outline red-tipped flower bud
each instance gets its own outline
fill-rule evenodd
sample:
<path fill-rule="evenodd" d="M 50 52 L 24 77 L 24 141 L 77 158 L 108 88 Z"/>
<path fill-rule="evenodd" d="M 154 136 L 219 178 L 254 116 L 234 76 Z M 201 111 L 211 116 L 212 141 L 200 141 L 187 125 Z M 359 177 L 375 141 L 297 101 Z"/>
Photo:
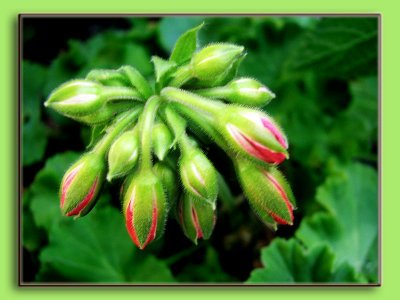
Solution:
<path fill-rule="evenodd" d="M 215 210 L 215 206 L 209 203 L 196 198 L 192 197 L 188 194 L 184 194 L 181 198 L 178 207 L 178 214 L 179 222 L 182 228 L 185 235 L 196 244 L 199 238 L 207 239 L 211 236 L 215 223 L 216 219 Z"/>
<path fill-rule="evenodd" d="M 217 173 L 213 165 L 206 156 L 200 149 L 194 147 L 189 150 L 184 152 L 181 157 L 179 162 L 180 168 L 180 175 L 182 183 L 187 193 L 194 197 L 201 199 L 214 205 L 218 194 L 218 188 Z"/>
<path fill-rule="evenodd" d="M 91 152 L 84 155 L 68 169 L 63 178 L 60 189 L 60 204 L 62 212 L 67 216 L 77 216 L 77 217 L 86 215 L 93 207 L 105 177 L 106 169 L 106 164 L 102 156 L 95 152 Z"/>
<path fill-rule="evenodd" d="M 276 229 L 276 223 L 280 224 L 293 225 L 293 211 L 295 208 L 295 198 L 289 185 L 282 174 L 273 166 L 267 167 L 262 167 L 248 160 L 241 158 L 237 158 L 235 162 L 237 174 L 243 190 L 253 209 L 260 218 L 268 225 Z"/>
<path fill-rule="evenodd" d="M 161 181 L 152 171 L 142 171 L 135 175 L 130 182 L 126 192 L 123 192 L 124 196 L 123 203 L 123 210 L 125 217 L 125 222 L 127 230 L 131 238 L 137 247 L 142 250 L 151 242 L 162 235 L 165 225 L 167 213 L 167 204 L 166 199 Z"/>
<path fill-rule="evenodd" d="M 278 164 L 288 158 L 288 153 L 286 150 L 288 147 L 287 139 L 280 128 L 271 117 L 259 111 L 231 105 L 229 105 L 216 116 L 218 120 L 217 125 L 219 129 L 229 146 L 235 151 L 250 157 L 255 158 L 273 164 Z"/>

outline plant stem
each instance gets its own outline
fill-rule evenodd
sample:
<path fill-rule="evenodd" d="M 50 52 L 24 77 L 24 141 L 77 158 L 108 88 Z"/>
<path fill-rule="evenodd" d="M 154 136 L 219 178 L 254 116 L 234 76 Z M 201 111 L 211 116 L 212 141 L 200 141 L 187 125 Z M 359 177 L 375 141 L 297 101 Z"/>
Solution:
<path fill-rule="evenodd" d="M 102 138 L 96 145 L 93 150 L 94 151 L 99 153 L 104 156 L 106 155 L 111 145 L 114 141 L 119 135 L 136 121 L 139 115 L 142 110 L 142 106 L 138 106 L 127 112 L 120 115 L 116 120 L 113 125 L 110 129 Z"/>
<path fill-rule="evenodd" d="M 152 165 L 152 158 L 151 154 L 152 142 L 152 129 L 157 110 L 160 104 L 161 100 L 159 96 L 152 96 L 146 103 L 142 114 L 139 121 L 139 127 L 140 149 L 141 157 L 140 166 L 140 170 L 147 170 L 151 169 Z"/>
<path fill-rule="evenodd" d="M 215 88 L 203 89 L 195 90 L 195 93 L 204 97 L 206 97 L 214 99 L 225 99 L 231 95 L 231 91 L 229 88 L 225 87 L 213 87 Z"/>
<path fill-rule="evenodd" d="M 123 66 L 125 67 L 121 67 L 118 71 L 125 75 L 131 83 L 145 99 L 147 99 L 153 95 L 153 91 L 150 85 L 142 75 L 141 73 L 134 68 L 130 66 Z"/>
<path fill-rule="evenodd" d="M 174 77 L 169 83 L 168 85 L 177 88 L 182 86 L 183 85 L 193 77 L 192 73 L 193 75 L 192 69 L 190 64 L 181 67 L 175 72 Z"/>
<path fill-rule="evenodd" d="M 102 94 L 102 95 L 107 101 L 118 100 L 130 100 L 128 101 L 135 100 L 144 101 L 143 97 L 141 96 L 137 90 L 131 88 L 125 87 L 112 87 L 106 86 L 108 87 L 103 87 Z"/>
<path fill-rule="evenodd" d="M 221 102 L 208 99 L 189 92 L 184 91 L 176 88 L 168 87 L 161 90 L 161 96 L 167 100 L 171 102 L 179 103 L 193 109 L 207 113 L 213 117 L 225 107 L 225 104 Z"/>

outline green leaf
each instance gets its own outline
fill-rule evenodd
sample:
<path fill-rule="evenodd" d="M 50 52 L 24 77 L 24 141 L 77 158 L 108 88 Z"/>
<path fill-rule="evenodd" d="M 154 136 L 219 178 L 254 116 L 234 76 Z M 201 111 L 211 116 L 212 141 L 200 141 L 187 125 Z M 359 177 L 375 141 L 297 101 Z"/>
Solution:
<path fill-rule="evenodd" d="M 44 154 L 47 143 L 47 135 L 46 128 L 41 121 L 41 108 L 44 101 L 43 88 L 45 83 L 47 71 L 43 66 L 25 60 L 22 64 L 22 94 L 23 104 L 22 108 L 23 114 L 23 127 L 22 131 L 23 139 L 23 165 L 25 166 L 30 165 L 41 160 Z"/>
<path fill-rule="evenodd" d="M 196 258 L 197 263 L 193 262 L 189 263 L 180 271 L 178 275 L 179 282 L 229 282 L 234 280 L 229 274 L 225 273 L 221 266 L 217 251 L 211 246 L 207 246 L 204 255 L 199 262 Z"/>
<path fill-rule="evenodd" d="M 378 19 L 375 17 L 366 17 L 362 18 L 354 17 L 345 18 L 342 17 L 338 18 L 321 18 L 319 24 L 316 24 L 315 29 L 308 32 L 299 44 L 298 48 L 294 50 L 289 65 L 291 69 L 298 70 L 311 69 L 316 71 L 321 74 L 346 78 L 351 78 L 356 76 L 369 75 L 376 72 L 377 68 L 378 38 Z"/>
<path fill-rule="evenodd" d="M 353 164 L 348 167 L 342 172 L 329 177 L 323 185 L 317 190 L 317 202 L 327 211 L 318 213 L 309 218 L 304 219 L 296 235 L 308 248 L 323 243 L 327 243 L 336 254 L 335 267 L 347 262 L 351 266 L 359 273 L 368 270 L 367 277 L 372 280 L 377 278 L 376 269 L 377 258 L 378 214 L 378 180 L 376 171 L 372 168 L 359 164 Z"/>
<path fill-rule="evenodd" d="M 51 227 L 59 222 L 62 217 L 59 205 L 59 195 L 58 197 L 59 187 L 64 173 L 73 162 L 78 159 L 79 155 L 73 152 L 66 152 L 64 153 L 55 155 L 47 160 L 45 166 L 37 174 L 30 188 L 32 195 L 30 201 L 30 207 L 36 225 L 50 231 Z M 29 222 L 29 220 L 23 220 L 23 222 Z"/>
<path fill-rule="evenodd" d="M 152 56 L 152 61 L 154 65 L 156 80 L 158 82 L 164 82 L 168 77 L 176 68 L 176 63 L 172 61 L 165 60 L 157 56 Z"/>
<path fill-rule="evenodd" d="M 53 227 L 49 237 L 49 245 L 40 253 L 40 260 L 42 264 L 41 279 L 46 279 L 46 270 L 51 270 L 60 276 L 74 282 L 168 282 L 174 280 L 169 270 L 165 264 L 153 256 L 141 253 L 135 248 L 126 231 L 122 216 L 117 209 L 110 207 L 103 207 L 96 210 L 86 217 L 75 220 L 65 219 L 57 226 Z M 47 278 L 52 276 L 47 274 Z"/>
<path fill-rule="evenodd" d="M 33 251 L 37 250 L 40 246 L 43 239 L 43 236 L 40 230 L 36 225 L 33 219 L 32 213 L 29 209 L 29 204 L 33 195 L 29 189 L 25 189 L 23 193 L 23 214 L 22 221 L 23 219 L 22 228 L 22 241 L 23 247 L 29 251 Z"/>
<path fill-rule="evenodd" d="M 161 20 L 158 27 L 158 34 L 159 42 L 162 48 L 169 53 L 171 53 L 176 43 L 180 36 L 190 29 L 202 22 L 204 18 L 202 17 L 166 17 Z"/>
<path fill-rule="evenodd" d="M 321 245 L 317 245 L 307 250 L 298 242 L 294 239 L 287 240 L 279 239 L 275 239 L 269 246 L 262 249 L 261 258 L 264 267 L 253 271 L 247 283 L 308 283 L 335 282 L 337 283 L 358 282 L 353 270 L 347 266 L 342 266 L 337 270 L 332 269 L 335 255 L 327 246 Z"/>
<path fill-rule="evenodd" d="M 197 34 L 200 29 L 204 26 L 204 22 L 199 25 L 187 31 L 179 37 L 170 56 L 170 60 L 175 62 L 179 65 L 184 63 L 190 59 L 192 55 L 195 51 L 197 47 L 197 38 L 198 40 Z"/>
<path fill-rule="evenodd" d="M 329 133 L 329 141 L 333 149 L 340 149 L 344 153 L 346 157 L 356 157 L 373 162 L 377 162 L 377 156 L 374 150 L 378 143 L 378 81 L 376 76 L 361 78 L 355 81 L 351 82 L 350 87 L 352 98 L 351 102 L 348 108 L 342 113 L 338 117 L 335 121 L 336 126 L 331 129 Z M 343 141 L 347 142 L 343 146 Z"/>

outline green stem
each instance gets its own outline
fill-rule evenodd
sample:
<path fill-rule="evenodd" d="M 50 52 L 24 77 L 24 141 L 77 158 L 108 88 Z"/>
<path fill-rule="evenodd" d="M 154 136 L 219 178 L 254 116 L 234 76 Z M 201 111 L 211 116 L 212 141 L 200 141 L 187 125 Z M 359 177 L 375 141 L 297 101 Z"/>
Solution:
<path fill-rule="evenodd" d="M 192 69 L 190 64 L 188 65 L 180 67 L 176 72 L 175 71 L 174 77 L 169 83 L 168 85 L 174 87 L 180 87 L 193 78 L 193 74 Z"/>
<path fill-rule="evenodd" d="M 150 98 L 153 94 L 153 91 L 150 85 L 142 75 L 141 73 L 134 68 L 130 66 L 123 66 L 125 67 L 121 67 L 118 71 L 125 75 L 133 86 L 137 89 L 140 94 L 146 99 Z"/>
<path fill-rule="evenodd" d="M 118 100 L 130 100 L 128 101 L 135 100 L 144 101 L 143 97 L 141 96 L 137 90 L 131 88 L 125 87 L 115 87 L 105 86 L 107 87 L 103 87 L 102 94 L 102 95 L 107 101 Z"/>
<path fill-rule="evenodd" d="M 210 98 L 215 99 L 225 99 L 231 95 L 231 90 L 228 88 L 224 86 L 222 87 L 217 87 L 206 89 L 201 89 L 193 91 L 194 92 L 199 95 L 201 96 Z"/>
<path fill-rule="evenodd" d="M 179 103 L 193 109 L 201 111 L 207 113 L 213 117 L 217 114 L 225 107 L 224 103 L 208 99 L 189 92 L 184 91 L 176 88 L 168 87 L 161 90 L 161 96 L 167 100 L 171 102 Z"/>
<path fill-rule="evenodd" d="M 140 148 L 141 157 L 140 166 L 140 170 L 147 170 L 151 169 L 152 165 L 152 158 L 151 154 L 152 142 L 152 129 L 157 110 L 159 106 L 161 101 L 159 96 L 152 96 L 146 103 L 142 114 L 139 121 L 139 126 Z"/>
<path fill-rule="evenodd" d="M 193 111 L 185 106 L 180 104 L 175 104 L 174 107 L 181 113 L 187 117 L 192 121 L 198 126 L 203 129 L 208 136 L 220 147 L 225 150 L 225 143 L 222 138 L 219 134 L 217 130 L 213 127 L 213 123 L 211 119 L 198 114 L 193 113 Z"/>
<path fill-rule="evenodd" d="M 98 143 L 96 145 L 93 150 L 104 156 L 106 155 L 109 149 L 116 138 L 124 131 L 136 121 L 142 109 L 142 106 L 138 106 L 127 112 L 118 117 L 114 124 Z"/>

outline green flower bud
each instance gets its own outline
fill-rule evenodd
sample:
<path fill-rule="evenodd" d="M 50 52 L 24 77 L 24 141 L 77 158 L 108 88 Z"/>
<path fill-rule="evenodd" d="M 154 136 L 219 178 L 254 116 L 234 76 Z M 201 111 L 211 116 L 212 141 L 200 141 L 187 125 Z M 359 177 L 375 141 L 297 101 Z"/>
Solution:
<path fill-rule="evenodd" d="M 291 189 L 284 177 L 275 167 L 271 166 L 270 167 L 260 166 L 242 158 L 236 158 L 235 163 L 236 171 L 243 190 L 253 209 L 260 218 L 268 225 L 274 229 L 276 229 L 276 223 L 281 224 L 292 225 L 294 217 L 292 212 L 295 208 L 295 199 Z"/>
<path fill-rule="evenodd" d="M 178 186 L 177 176 L 173 169 L 170 168 L 166 163 L 162 162 L 158 162 L 153 166 L 153 170 L 155 174 L 161 181 L 163 185 L 169 204 L 170 207 L 174 207 L 178 196 L 178 190 L 179 184 Z"/>
<path fill-rule="evenodd" d="M 167 212 L 167 203 L 162 184 L 160 179 L 151 171 L 139 171 L 131 180 L 127 189 L 124 193 L 123 204 L 123 211 L 125 218 L 125 222 L 127 230 L 131 238 L 137 247 L 142 250 L 152 241 L 161 236 L 165 227 Z"/>
<path fill-rule="evenodd" d="M 183 152 L 179 162 L 180 168 L 180 174 L 181 180 L 186 192 L 192 196 L 206 201 L 214 205 L 218 194 L 218 188 L 217 173 L 213 165 L 202 151 L 195 147 L 193 147 Z"/>
<path fill-rule="evenodd" d="M 196 90 L 195 92 L 200 95 L 203 96 L 216 99 L 222 99 L 230 102 L 252 106 L 264 106 L 270 102 L 275 96 L 270 90 L 255 79 L 247 78 L 241 78 L 236 80 L 232 81 L 227 85 L 223 87 L 217 87 L 208 89 L 200 90 Z"/>
<path fill-rule="evenodd" d="M 216 221 L 215 206 L 207 202 L 192 197 L 188 194 L 184 194 L 181 198 L 178 207 L 178 216 L 179 222 L 185 235 L 197 245 L 197 241 L 199 238 L 208 239 L 211 235 Z"/>
<path fill-rule="evenodd" d="M 139 138 L 138 131 L 135 129 L 125 132 L 116 139 L 110 148 L 108 154 L 108 158 L 109 170 L 107 176 L 107 180 L 110 181 L 114 178 L 119 177 L 126 175 L 129 171 L 133 169 L 137 163 L 139 154 Z"/>
<path fill-rule="evenodd" d="M 47 107 L 51 107 L 61 114 L 75 116 L 83 116 L 94 112 L 100 108 L 106 101 L 106 98 L 102 96 L 102 91 L 103 87 L 98 83 L 86 80 L 72 80 L 55 89 L 50 95 L 44 105 Z"/>
<path fill-rule="evenodd" d="M 63 84 L 54 90 L 50 95 L 48 99 L 44 104 L 47 107 L 51 107 L 61 114 L 71 118 L 84 116 L 92 114 L 100 109 L 107 101 L 114 100 L 143 100 L 136 90 L 125 87 L 115 87 L 103 86 L 97 82 L 81 79 L 79 80 L 73 80 Z"/>
<path fill-rule="evenodd" d="M 83 156 L 68 169 L 63 178 L 60 189 L 60 206 L 63 213 L 67 216 L 76 216 L 78 217 L 86 215 L 93 207 L 97 199 L 100 189 L 105 178 L 106 168 L 105 162 L 102 156 L 95 152 L 89 152 Z"/>
<path fill-rule="evenodd" d="M 116 70 L 100 69 L 96 69 L 89 72 L 86 77 L 87 80 L 96 81 L 102 84 L 102 85 L 111 86 L 129 86 L 129 82 L 128 79 L 119 72 Z"/>
<path fill-rule="evenodd" d="M 163 160 L 173 144 L 173 137 L 170 131 L 166 125 L 162 122 L 158 122 L 153 126 L 152 131 L 152 141 L 153 151 L 159 160 Z"/>
<path fill-rule="evenodd" d="M 226 76 L 231 69 L 233 64 L 243 55 L 244 47 L 230 44 L 221 43 L 217 44 L 212 44 L 205 47 L 200 50 L 200 51 L 193 55 L 191 62 L 192 70 L 194 77 L 200 80 L 212 81 L 213 80 L 220 79 L 221 76 Z"/>
<path fill-rule="evenodd" d="M 125 111 L 133 107 L 132 103 L 124 102 L 108 102 L 102 107 L 98 110 L 88 115 L 72 117 L 75 120 L 88 125 L 97 125 L 105 123 L 112 120 L 118 113 Z"/>

